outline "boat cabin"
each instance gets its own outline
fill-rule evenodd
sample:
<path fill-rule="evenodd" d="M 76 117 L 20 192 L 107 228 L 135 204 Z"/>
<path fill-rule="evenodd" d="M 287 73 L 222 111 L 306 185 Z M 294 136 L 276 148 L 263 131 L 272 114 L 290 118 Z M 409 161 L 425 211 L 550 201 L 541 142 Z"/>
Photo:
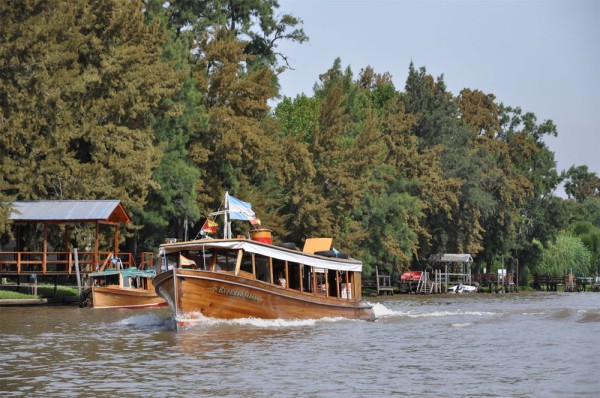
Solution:
<path fill-rule="evenodd" d="M 109 269 L 99 272 L 91 273 L 90 278 L 91 284 L 96 287 L 104 287 L 125 288 L 138 289 L 152 291 L 153 288 L 151 279 L 155 276 L 155 270 L 141 271 L 134 267 L 123 270 L 113 269 Z"/>
<path fill-rule="evenodd" d="M 337 257 L 326 257 L 336 255 L 331 249 L 331 239 L 319 242 L 308 238 L 302 252 L 293 248 L 291 244 L 269 245 L 254 242 L 244 239 L 233 239 L 231 240 L 217 240 L 199 243 L 190 242 L 188 247 L 183 246 L 178 250 L 170 250 L 166 244 L 161 249 L 163 270 L 175 268 L 186 268 L 233 275 L 262 282 L 279 288 L 317 296 L 360 300 L 361 275 L 360 270 L 361 263 L 338 252 Z"/>

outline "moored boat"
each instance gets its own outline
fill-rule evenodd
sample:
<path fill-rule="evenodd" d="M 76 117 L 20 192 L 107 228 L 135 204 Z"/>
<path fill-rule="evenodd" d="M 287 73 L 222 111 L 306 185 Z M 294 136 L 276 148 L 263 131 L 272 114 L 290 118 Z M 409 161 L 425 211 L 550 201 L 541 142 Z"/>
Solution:
<path fill-rule="evenodd" d="M 362 263 L 332 248 L 332 238 L 317 238 L 307 239 L 301 252 L 290 244 L 275 245 L 271 242 L 270 231 L 263 228 L 252 230 L 249 237 L 230 238 L 231 227 L 225 220 L 223 239 L 214 239 L 204 235 L 201 239 L 182 242 L 166 243 L 160 246 L 159 257 L 161 272 L 153 279 L 156 292 L 168 302 L 179 327 L 201 316 L 226 319 L 247 318 L 276 319 L 312 319 L 328 317 L 337 317 L 371 320 L 375 318 L 372 306 L 362 301 L 361 284 Z M 212 214 L 224 215 L 225 219 L 243 209 L 229 204 L 230 197 L 226 194 L 224 210 Z M 247 218 L 250 222 L 255 216 L 251 210 L 247 210 Z M 249 203 L 238 201 L 245 204 L 250 209 Z"/>
<path fill-rule="evenodd" d="M 469 285 L 465 285 L 461 283 L 448 288 L 448 293 L 476 293 L 478 289 L 477 288 L 476 286 Z"/>
<path fill-rule="evenodd" d="M 154 270 L 140 270 L 134 267 L 124 269 L 118 269 L 112 268 L 89 274 L 91 286 L 85 290 L 85 295 L 88 305 L 94 308 L 142 308 L 163 306 L 167 305 L 165 300 L 157 295 L 152 284 L 152 280 L 156 274 Z"/>

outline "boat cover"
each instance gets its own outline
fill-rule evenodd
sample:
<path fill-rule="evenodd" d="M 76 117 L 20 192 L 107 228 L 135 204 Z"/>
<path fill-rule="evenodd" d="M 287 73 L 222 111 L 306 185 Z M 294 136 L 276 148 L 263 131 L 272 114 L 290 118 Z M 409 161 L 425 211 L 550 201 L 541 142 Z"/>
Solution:
<path fill-rule="evenodd" d="M 118 274 L 122 274 L 126 277 L 139 277 L 137 276 L 146 277 L 154 277 L 156 273 L 153 269 L 149 270 L 140 270 L 135 267 L 132 267 L 127 269 L 107 269 L 103 271 L 91 273 L 88 275 L 91 277 L 98 277 Z"/>
<path fill-rule="evenodd" d="M 245 239 L 219 240 L 204 240 L 165 244 L 160 246 L 159 255 L 174 253 L 184 250 L 208 250 L 212 248 L 220 249 L 243 250 L 248 253 L 252 253 L 287 261 L 315 267 L 345 271 L 362 271 L 362 262 L 355 259 L 329 258 L 313 255 Z"/>

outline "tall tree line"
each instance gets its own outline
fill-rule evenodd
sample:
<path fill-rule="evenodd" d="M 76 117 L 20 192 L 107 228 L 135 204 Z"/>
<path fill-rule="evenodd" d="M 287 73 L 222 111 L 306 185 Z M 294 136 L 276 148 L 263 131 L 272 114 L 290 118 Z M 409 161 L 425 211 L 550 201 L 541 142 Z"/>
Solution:
<path fill-rule="evenodd" d="M 379 73 L 367 66 L 356 75 L 338 59 L 319 77 L 312 94 L 280 99 L 278 75 L 289 69 L 288 58 L 277 50 L 281 40 L 307 41 L 300 18 L 279 14 L 276 0 L 157 1 L 93 1 L 26 0 L 3 2 L 0 8 L 0 105 L 2 109 L 0 144 L 0 233 L 8 236 L 8 200 L 120 198 L 135 220 L 124 235 L 124 244 L 132 251 L 152 250 L 167 237 L 194 238 L 206 214 L 219 206 L 224 190 L 252 203 L 264 225 L 272 229 L 276 240 L 299 242 L 310 236 L 334 236 L 336 246 L 364 260 L 367 274 L 376 266 L 388 272 L 399 272 L 411 266 L 425 266 L 430 253 L 469 252 L 475 256 L 478 267 L 490 267 L 502 258 L 524 270 L 543 257 L 542 250 L 571 222 L 588 221 L 598 228 L 599 178 L 580 165 L 559 176 L 553 155 L 542 139 L 558 133 L 552 121 L 538 122 L 534 114 L 496 102 L 495 96 L 468 88 L 455 95 L 447 90 L 442 76 L 435 78 L 424 69 L 409 65 L 405 87 L 396 89 L 388 72 Z M 573 201 L 559 199 L 552 193 L 562 180 Z M 268 103 L 280 100 L 273 109 Z"/>

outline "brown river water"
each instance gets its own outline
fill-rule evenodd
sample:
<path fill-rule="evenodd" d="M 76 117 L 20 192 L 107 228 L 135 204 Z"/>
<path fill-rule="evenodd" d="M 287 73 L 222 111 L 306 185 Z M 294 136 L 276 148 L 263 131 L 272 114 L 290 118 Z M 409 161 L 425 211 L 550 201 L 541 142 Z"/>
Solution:
<path fill-rule="evenodd" d="M 189 328 L 175 330 L 168 308 L 136 310 L 81 309 L 75 306 L 0 307 L 0 394 L 4 397 L 181 397 L 422 397 L 600 397 L 600 293 L 576 293 L 536 293 L 414 296 L 402 295 L 367 298 L 374 304 L 378 320 L 374 322 L 335 319 L 304 321 L 265 320 L 220 321 L 206 319 Z"/>

